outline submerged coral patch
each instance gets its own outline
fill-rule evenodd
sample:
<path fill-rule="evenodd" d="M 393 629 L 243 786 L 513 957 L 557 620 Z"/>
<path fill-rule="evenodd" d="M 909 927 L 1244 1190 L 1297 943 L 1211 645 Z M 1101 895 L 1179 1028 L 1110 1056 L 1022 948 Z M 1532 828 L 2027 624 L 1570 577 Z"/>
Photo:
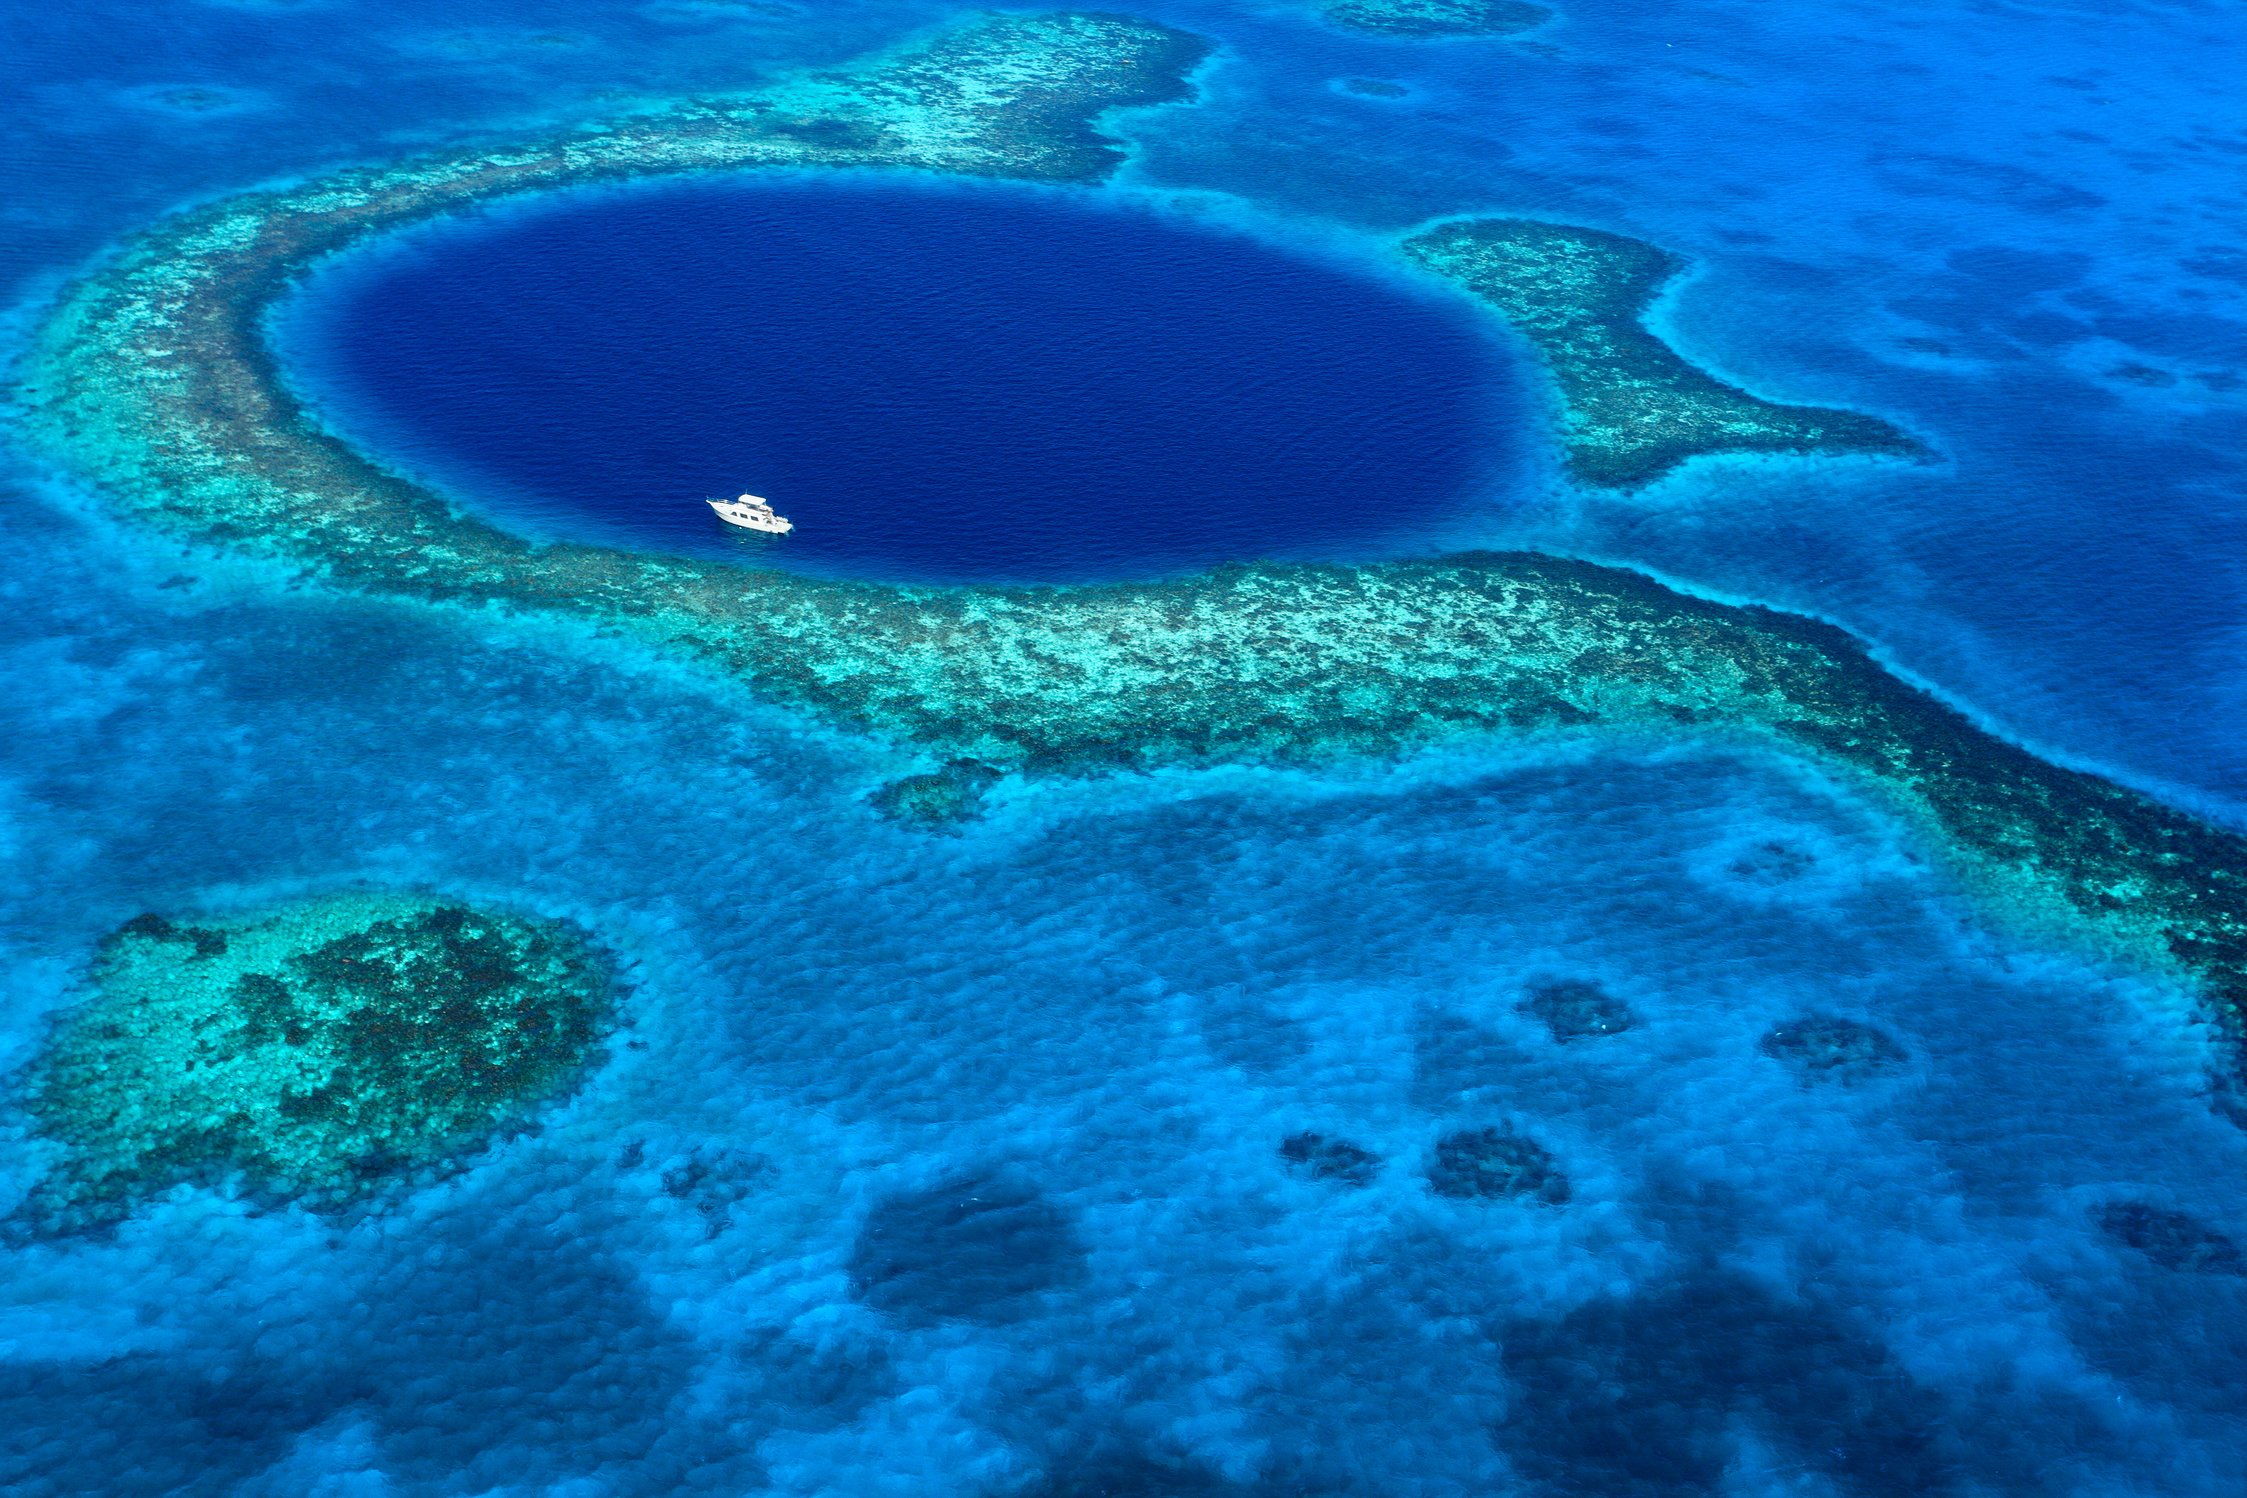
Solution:
<path fill-rule="evenodd" d="M 1370 1184 L 1379 1172 L 1382 1162 L 1377 1155 L 1351 1141 L 1306 1131 L 1289 1135 L 1281 1142 L 1280 1155 L 1290 1168 L 1312 1179 L 1349 1187 L 1362 1187 Z"/>
<path fill-rule="evenodd" d="M 1901 1069 L 1910 1058 L 1897 1039 L 1876 1027 L 1840 1017 L 1827 1015 L 1805 1015 L 1774 1028 L 1758 1044 L 1763 1054 L 1794 1066 L 1806 1079 L 1860 1082 Z"/>
<path fill-rule="evenodd" d="M 1751 1418 L 1759 1437 L 1779 1445 L 1803 1477 L 1797 1489 L 1857 1495 L 1935 1495 L 1958 1490 L 1941 1438 L 1944 1409 L 1938 1395 L 1915 1382 L 1882 1343 L 1828 1310 L 1798 1302 L 1744 1276 L 1704 1272 L 1630 1296 L 1596 1299 L 1551 1322 L 1528 1322 L 1506 1329 L 1504 1363 L 1518 1388 L 1496 1433 L 1535 1493 L 1677 1498 L 1726 1492 L 1739 1447 L 1732 1434 Z"/>
<path fill-rule="evenodd" d="M 660 1183 L 663 1195 L 692 1207 L 703 1218 L 706 1237 L 716 1237 L 732 1225 L 734 1208 L 750 1197 L 772 1172 L 771 1162 L 759 1155 L 719 1146 L 693 1148 L 685 1158 L 661 1172 Z"/>
<path fill-rule="evenodd" d="M 2121 1200 L 2104 1204 L 2092 1214 L 2096 1226 L 2110 1239 L 2135 1250 L 2156 1265 L 2172 1270 L 2229 1276 L 2247 1276 L 2247 1258 L 2232 1239 L 2184 1213 L 2141 1201 Z"/>
<path fill-rule="evenodd" d="M 105 941 L 90 976 L 90 996 L 60 1017 L 31 1073 L 27 1108 L 41 1132 L 65 1152 L 18 1214 L 34 1230 L 70 1231 L 112 1222 L 171 1186 L 237 1183 L 255 1198 L 333 1209 L 361 1199 L 396 1177 L 470 1150 L 573 1086 L 612 1020 L 616 985 L 609 961 L 571 926 L 414 894 L 350 893 L 194 925 L 144 915 Z"/>
<path fill-rule="evenodd" d="M 1438 1139 L 1427 1175 L 1430 1190 L 1439 1195 L 1456 1199 L 1501 1200 L 1527 1197 L 1550 1204 L 1566 1203 L 1572 1194 L 1569 1180 L 1550 1151 L 1534 1140 L 1508 1127 L 1486 1127 L 1453 1131 Z"/>
<path fill-rule="evenodd" d="M 1536 346 L 1552 373 L 1564 406 L 1569 469 L 1585 484 L 1629 489 L 1645 485 L 1696 456 L 1718 453 L 1865 454 L 1920 460 L 1927 454 L 1920 442 L 1877 418 L 1847 410 L 1773 403 L 1724 383 L 1691 364 L 1645 327 L 1644 317 L 1662 287 L 1683 269 L 1683 261 L 1651 244 L 1602 231 L 1531 220 L 1479 219 L 1448 223 L 1405 242 L 1406 253 L 1490 304 Z"/>
<path fill-rule="evenodd" d="M 1565 1043 L 1586 1038 L 1618 1035 L 1632 1028 L 1636 1018 L 1628 1005 L 1597 984 L 1583 979 L 1549 979 L 1532 984 L 1520 1008 L 1543 1023 L 1556 1041 Z"/>
<path fill-rule="evenodd" d="M 1346 27 L 1381 35 L 1414 38 L 1508 35 L 1540 25 L 1553 17 L 1551 9 L 1525 0 L 1322 0 L 1322 8 L 1328 19 Z"/>
<path fill-rule="evenodd" d="M 985 794 L 1005 776 L 998 768 L 970 759 L 952 760 L 936 771 L 902 777 L 881 786 L 868 799 L 880 817 L 925 832 L 950 833 L 982 816 Z"/>

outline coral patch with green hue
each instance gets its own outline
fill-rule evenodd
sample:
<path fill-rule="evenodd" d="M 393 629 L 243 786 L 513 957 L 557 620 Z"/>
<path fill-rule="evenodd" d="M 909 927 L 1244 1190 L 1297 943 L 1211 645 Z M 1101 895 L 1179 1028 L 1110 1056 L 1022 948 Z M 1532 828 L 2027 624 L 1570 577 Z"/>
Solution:
<path fill-rule="evenodd" d="M 1568 467 L 1586 484 L 1629 489 L 1645 485 L 1695 456 L 1714 453 L 1861 454 L 1923 459 L 1927 452 L 1916 440 L 1877 418 L 1847 410 L 1771 403 L 1717 380 L 1688 362 L 1646 328 L 1643 318 L 1662 287 L 1683 268 L 1683 261 L 1651 244 L 1606 232 L 1528 220 L 1483 219 L 1448 223 L 1405 242 L 1406 253 L 1490 304 L 1536 346 L 1555 379 L 1564 409 Z"/>
<path fill-rule="evenodd" d="M 1552 18 L 1549 8 L 1522 0 L 1322 0 L 1322 9 L 1330 20 L 1353 29 L 1389 36 L 1424 37 L 1505 35 L 1532 28 Z"/>
<path fill-rule="evenodd" d="M 174 1185 L 238 1183 L 253 1197 L 336 1209 L 363 1197 L 393 1178 L 472 1148 L 572 1087 L 613 1016 L 615 980 L 607 960 L 570 927 L 417 895 L 350 893 L 229 920 L 187 925 L 143 915 L 105 941 L 90 977 L 91 996 L 61 1015 L 31 1072 L 28 1112 L 63 1154 L 18 1214 L 18 1223 L 49 1232 L 102 1226 Z"/>
<path fill-rule="evenodd" d="M 904 777 L 881 786 L 869 799 L 877 813 L 890 821 L 929 832 L 952 832 L 982 816 L 985 794 L 1004 777 L 1004 772 L 976 761 L 963 759 L 951 761 L 937 771 Z"/>

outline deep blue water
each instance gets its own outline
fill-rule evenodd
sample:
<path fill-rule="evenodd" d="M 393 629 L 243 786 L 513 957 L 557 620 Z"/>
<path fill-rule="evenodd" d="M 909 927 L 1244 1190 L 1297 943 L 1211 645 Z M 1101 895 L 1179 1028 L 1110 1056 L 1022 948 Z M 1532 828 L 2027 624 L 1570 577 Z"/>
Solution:
<path fill-rule="evenodd" d="M 1479 748 L 1384 765 L 1008 786 L 990 821 L 935 840 L 875 820 L 865 795 L 922 764 L 561 634 L 294 588 L 110 526 L 0 438 L 0 1095 L 106 932 L 143 910 L 246 903 L 354 879 L 423 884 L 578 917 L 617 942 L 636 982 L 630 1035 L 578 1099 L 373 1217 L 332 1221 L 183 1190 L 109 1240 L 12 1249 L 0 1263 L 0 1490 L 38 1495 L 959 1495 L 1483 1495 L 1529 1498 L 2236 1498 L 2247 1463 L 2247 1278 L 2168 1265 L 2099 1226 L 2116 1200 L 2181 1210 L 2247 1244 L 2247 1136 L 2210 1108 L 2188 994 L 1990 912 L 1856 790 L 1722 747 Z M 2240 201 L 2247 18 L 2215 0 L 1576 0 L 1532 43 L 1389 43 L 1326 29 L 1283 0 L 1161 0 L 1139 7 L 1220 40 L 1199 104 L 1116 119 L 1135 152 L 1109 210 L 1183 194 L 1214 218 L 1289 228 L 1266 247 L 1162 228 L 1193 253 L 1359 266 L 1365 241 L 1444 213 L 1526 212 L 1658 239 L 1700 266 L 1658 317 L 1689 352 L 1769 395 L 1862 404 L 1926 434 L 1949 466 L 1723 465 L 1626 498 L 1545 489 L 1534 432 L 1500 415 L 1488 499 L 1309 547 L 1417 546 L 1433 535 L 1618 558 L 1738 596 L 1828 612 L 2001 726 L 2239 816 L 2247 798 L 2247 228 Z M 888 43 L 949 13 L 946 0 L 770 5 L 318 0 L 0 0 L 0 277 L 27 310 L 121 235 L 186 201 L 634 97 L 714 89 Z M 1568 1201 L 1504 1207 L 1434 1190 L 1445 1138 L 1493 1128 L 1534 1138 L 1569 1175 Z M 1857 1080 L 1811 1075 L 1764 1039 L 1809 1012 L 1880 1027 L 1903 1060 Z M 1553 982 L 1595 983 L 1633 1017 L 1623 1032 L 1561 1038 Z M 1280 1143 L 1311 1132 L 1375 1156 L 1358 1186 L 1289 1166 Z M 41 1164 L 0 1102 L 0 1211 Z M 532 211 L 458 231 L 494 245 L 547 219 Z M 445 233 L 365 268 L 438 263 Z M 673 1190 L 688 1177 L 749 1184 L 736 1199 Z M 1358 297 L 1402 286 L 1349 270 Z"/>
<path fill-rule="evenodd" d="M 724 180 L 582 196 L 430 230 L 338 268 L 284 326 L 292 368 L 330 424 L 529 534 L 888 578 L 1043 580 L 1145 575 L 1273 556 L 1367 557 L 1394 550 L 1487 500 L 1529 444 L 1511 365 L 1494 332 L 1459 298 L 1212 228 L 1079 193 L 845 177 L 774 184 Z M 782 541 L 729 531 L 700 501 L 746 489 L 764 495 L 799 528 Z"/>

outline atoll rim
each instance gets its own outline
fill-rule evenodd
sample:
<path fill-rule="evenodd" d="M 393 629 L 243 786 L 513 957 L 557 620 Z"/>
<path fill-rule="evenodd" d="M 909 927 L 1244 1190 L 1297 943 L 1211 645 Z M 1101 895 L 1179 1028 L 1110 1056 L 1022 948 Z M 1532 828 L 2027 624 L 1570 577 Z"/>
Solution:
<path fill-rule="evenodd" d="M 1662 288 L 1684 269 L 1683 261 L 1653 245 L 1613 233 L 1534 220 L 1474 219 L 1443 224 L 1405 241 L 1406 253 L 1489 304 L 1536 346 L 1561 391 L 1568 468 L 1583 483 L 1623 489 L 1641 488 L 1697 456 L 1731 453 L 1856 454 L 1920 461 L 1930 455 L 1920 441 L 1880 420 L 1851 410 L 1773 403 L 1728 385 L 1688 362 L 1644 325 L 1644 317 Z"/>

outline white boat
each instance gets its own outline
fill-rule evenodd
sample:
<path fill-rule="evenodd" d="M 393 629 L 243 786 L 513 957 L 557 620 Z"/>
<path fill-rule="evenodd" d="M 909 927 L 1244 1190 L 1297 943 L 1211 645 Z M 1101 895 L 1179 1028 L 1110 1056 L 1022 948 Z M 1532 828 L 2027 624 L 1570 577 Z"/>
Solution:
<path fill-rule="evenodd" d="M 767 500 L 745 492 L 733 500 L 706 500 L 722 521 L 732 525 L 769 534 L 786 534 L 793 529 L 792 522 L 774 512 Z"/>

